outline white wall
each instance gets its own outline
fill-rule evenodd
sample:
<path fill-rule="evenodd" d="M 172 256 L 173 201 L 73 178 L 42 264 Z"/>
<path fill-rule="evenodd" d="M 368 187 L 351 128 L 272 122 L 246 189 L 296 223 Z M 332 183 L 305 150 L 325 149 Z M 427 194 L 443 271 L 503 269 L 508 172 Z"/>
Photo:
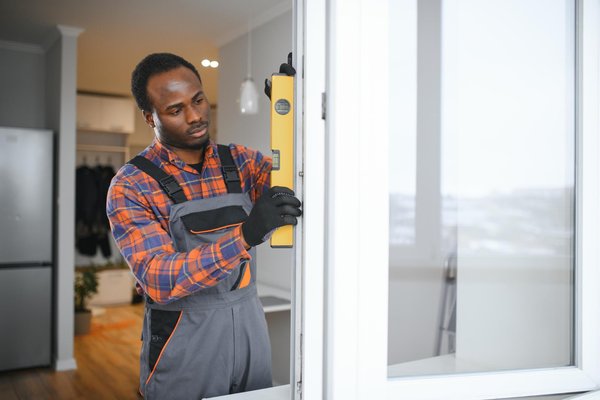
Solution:
<path fill-rule="evenodd" d="M 0 42 L 0 89 L 0 126 L 28 128 L 45 128 L 45 59 L 41 47 L 4 42 Z"/>
<path fill-rule="evenodd" d="M 259 91 L 259 114 L 242 116 L 239 111 L 238 101 L 240 85 L 247 75 L 247 50 L 248 36 L 244 34 L 220 48 L 218 123 L 217 139 L 220 144 L 237 143 L 260 151 L 267 156 L 271 156 L 270 143 L 270 101 L 263 93 L 265 78 L 270 78 L 271 74 L 279 71 L 279 65 L 287 60 L 287 54 L 292 50 L 292 12 L 288 11 L 274 19 L 254 29 L 251 34 L 252 44 L 252 76 Z M 289 249 L 271 249 L 267 242 L 257 247 L 258 274 L 257 281 L 291 292 L 291 273 L 293 262 L 293 251 Z M 278 312 L 266 315 L 271 338 L 274 385 L 289 383 L 290 349 L 290 312 Z"/>
<path fill-rule="evenodd" d="M 279 65 L 287 60 L 287 54 L 292 50 L 292 12 L 288 11 L 267 23 L 256 28 L 252 32 L 252 75 L 260 93 L 258 114 L 242 116 L 239 111 L 238 102 L 240 85 L 246 76 L 247 68 L 247 34 L 239 37 L 220 48 L 218 132 L 218 141 L 225 144 L 238 143 L 258 150 L 271 157 L 270 142 L 270 101 L 263 93 L 265 78 L 270 78 L 271 74 L 279 71 Z M 258 281 L 283 289 L 291 290 L 291 267 L 293 260 L 293 251 L 286 249 L 270 249 L 267 243 L 258 247 Z"/>

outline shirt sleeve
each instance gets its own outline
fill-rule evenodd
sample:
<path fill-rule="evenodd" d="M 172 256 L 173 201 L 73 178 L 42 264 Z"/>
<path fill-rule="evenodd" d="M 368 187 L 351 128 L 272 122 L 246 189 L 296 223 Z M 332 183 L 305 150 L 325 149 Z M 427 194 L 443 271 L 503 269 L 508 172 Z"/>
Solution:
<path fill-rule="evenodd" d="M 241 237 L 240 225 L 220 238 L 214 243 L 199 246 L 188 252 L 177 252 L 169 235 L 158 220 L 147 199 L 134 186 L 122 176 L 114 179 L 108 192 L 107 205 L 107 213 L 116 243 L 142 288 L 158 304 L 166 304 L 205 288 L 213 286 L 225 278 L 239 265 L 248 261 L 251 257 L 244 247 Z"/>
<path fill-rule="evenodd" d="M 243 152 L 245 153 L 247 162 L 248 174 L 251 182 L 250 195 L 252 202 L 255 203 L 258 198 L 270 188 L 270 173 L 272 169 L 272 159 L 264 155 L 258 151 L 245 148 L 243 148 Z"/>

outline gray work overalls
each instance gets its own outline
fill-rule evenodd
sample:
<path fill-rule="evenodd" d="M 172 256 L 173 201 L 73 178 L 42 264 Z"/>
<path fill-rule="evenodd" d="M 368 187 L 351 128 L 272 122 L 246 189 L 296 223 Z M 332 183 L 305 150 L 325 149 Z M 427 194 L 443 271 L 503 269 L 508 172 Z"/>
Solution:
<path fill-rule="evenodd" d="M 272 385 L 270 342 L 263 309 L 257 294 L 255 283 L 256 272 L 255 249 L 251 248 L 250 252 L 252 259 L 232 271 L 230 275 L 215 286 L 197 292 L 166 305 L 157 304 L 147 298 L 142 336 L 143 343 L 140 359 L 140 392 L 146 399 L 155 400 L 198 399 L 264 388 Z M 245 220 L 253 205 L 247 193 L 241 193 L 239 174 L 227 146 L 218 145 L 224 180 L 228 188 L 228 195 L 188 201 L 176 180 L 148 160 L 139 156 L 129 162 L 157 180 L 163 189 L 175 203 L 171 208 L 169 219 L 170 235 L 178 252 L 186 252 L 200 245 L 213 242 Z"/>

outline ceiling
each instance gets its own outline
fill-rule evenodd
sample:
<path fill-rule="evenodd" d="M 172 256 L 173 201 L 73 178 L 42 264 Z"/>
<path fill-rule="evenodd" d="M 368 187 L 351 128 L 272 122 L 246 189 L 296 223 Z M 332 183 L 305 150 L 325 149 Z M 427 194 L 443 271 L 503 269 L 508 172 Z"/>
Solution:
<path fill-rule="evenodd" d="M 218 59 L 218 47 L 247 32 L 250 20 L 252 26 L 257 26 L 291 9 L 291 0 L 57 0 L 0 0 L 0 41 L 38 45 L 43 47 L 52 35 L 56 25 L 61 25 L 83 29 L 78 41 L 78 90 L 129 95 L 129 75 L 139 60 L 149 53 L 166 51 L 178 54 L 195 64 L 200 71 L 207 94 L 216 101 L 218 70 L 200 67 L 200 61 L 205 58 Z"/>

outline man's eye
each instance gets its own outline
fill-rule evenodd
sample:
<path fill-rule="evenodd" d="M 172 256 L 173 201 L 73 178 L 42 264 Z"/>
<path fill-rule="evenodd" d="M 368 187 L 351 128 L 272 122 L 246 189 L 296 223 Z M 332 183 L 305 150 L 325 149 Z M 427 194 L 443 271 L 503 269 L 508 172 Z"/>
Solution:
<path fill-rule="evenodd" d="M 201 98 L 196 99 L 195 102 L 197 104 L 198 104 L 202 103 L 203 99 L 204 98 L 199 97 Z"/>
<path fill-rule="evenodd" d="M 173 115 L 177 115 L 179 114 L 181 110 L 179 109 L 174 109 L 170 111 L 170 114 Z"/>

